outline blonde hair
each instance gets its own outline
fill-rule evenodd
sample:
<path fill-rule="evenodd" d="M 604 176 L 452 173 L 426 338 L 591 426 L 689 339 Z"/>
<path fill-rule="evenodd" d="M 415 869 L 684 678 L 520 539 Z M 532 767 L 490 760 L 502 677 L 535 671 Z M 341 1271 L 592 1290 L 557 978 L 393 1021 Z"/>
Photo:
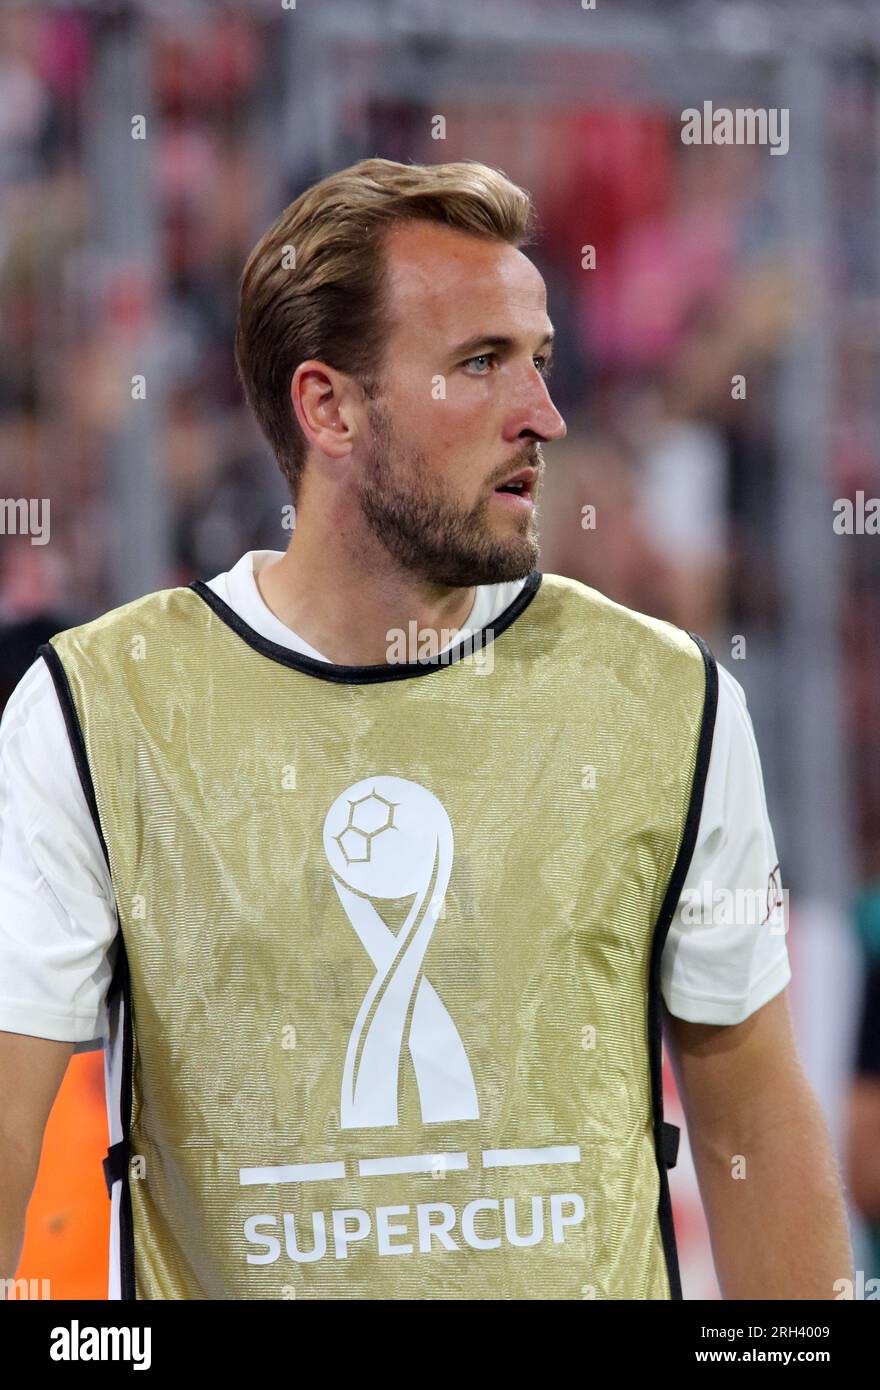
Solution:
<path fill-rule="evenodd" d="M 534 211 L 529 195 L 497 170 L 472 160 L 434 165 L 408 165 L 372 157 L 340 171 L 311 186 L 283 211 L 253 249 L 242 274 L 235 344 L 236 363 L 248 403 L 270 445 L 296 502 L 307 445 L 289 396 L 291 376 L 301 361 L 318 359 L 358 381 L 368 398 L 375 396 L 381 376 L 383 353 L 390 325 L 382 239 L 390 224 L 410 220 L 425 220 L 522 247 L 534 234 Z"/>

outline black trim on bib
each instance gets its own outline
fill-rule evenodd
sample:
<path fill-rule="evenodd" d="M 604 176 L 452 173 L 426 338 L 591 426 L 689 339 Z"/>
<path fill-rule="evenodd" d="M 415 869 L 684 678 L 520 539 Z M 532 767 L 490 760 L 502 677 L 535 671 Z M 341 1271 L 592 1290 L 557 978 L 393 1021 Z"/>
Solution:
<path fill-rule="evenodd" d="M 664 1164 L 667 1169 L 674 1167 L 677 1161 L 680 1137 L 680 1128 L 664 1120 L 662 1124 L 661 1137 L 661 1156 Z"/>
<path fill-rule="evenodd" d="M 102 1163 L 108 1196 L 112 1196 L 112 1186 L 115 1181 L 124 1179 L 128 1163 L 129 1147 L 127 1141 L 123 1140 L 110 1146 Z"/>
<path fill-rule="evenodd" d="M 194 580 L 188 587 L 198 594 L 218 616 L 253 648 L 263 655 L 281 664 L 326 681 L 343 684 L 371 684 L 426 675 L 455 664 L 472 653 L 477 653 L 503 633 L 529 605 L 537 593 L 544 575 L 539 571 L 532 571 L 520 592 L 508 607 L 488 625 L 437 657 L 425 662 L 397 663 L 383 663 L 359 666 L 324 662 L 293 651 L 264 637 L 251 627 L 202 580 Z"/>
<path fill-rule="evenodd" d="M 123 995 L 123 1046 L 120 1109 L 124 1139 L 109 1149 L 103 1164 L 106 1183 L 109 1171 L 114 1175 L 108 1184 L 108 1193 L 117 1178 L 122 1180 L 120 1208 L 120 1291 L 122 1300 L 136 1300 L 135 1282 L 133 1217 L 127 1158 L 121 1162 L 118 1151 L 124 1147 L 126 1154 L 129 1146 L 132 1096 L 133 1032 L 132 1026 L 130 978 L 123 934 L 120 927 L 116 935 L 117 953 L 108 993 L 108 1000 L 118 991 Z M 81 786 L 110 871 L 110 859 L 101 823 L 83 736 L 67 674 L 57 650 L 50 642 L 39 646 L 36 654 L 45 660 L 54 684 L 61 708 Z"/>
<path fill-rule="evenodd" d="M 654 931 L 651 956 L 648 1007 L 648 1024 L 653 1110 L 653 1126 L 660 1187 L 658 1214 L 672 1299 L 683 1299 L 671 1202 L 667 1173 L 677 1160 L 679 1129 L 663 1119 L 662 1062 L 662 1000 L 660 980 L 662 951 L 674 913 L 681 896 L 697 838 L 714 733 L 718 694 L 718 673 L 714 655 L 702 638 L 693 633 L 688 633 L 699 649 L 703 659 L 705 675 L 704 703 L 690 800 L 680 845 Z"/>
<path fill-rule="evenodd" d="M 50 642 L 37 648 L 37 654 L 45 659 L 53 681 L 62 711 L 79 778 L 101 845 L 109 870 L 110 866 L 109 855 L 100 819 L 83 737 L 67 675 L 58 653 Z"/>
<path fill-rule="evenodd" d="M 132 1107 L 134 1035 L 129 967 L 123 939 L 120 931 L 118 966 L 122 961 L 119 986 L 122 992 L 123 1026 L 123 1050 L 120 1086 L 120 1110 L 122 1123 L 125 1160 L 120 1176 L 122 1181 L 120 1208 L 120 1300 L 131 1301 L 137 1300 L 135 1273 L 134 1229 L 130 1182 L 130 1172 L 128 1160 L 130 1152 L 130 1124 Z"/>

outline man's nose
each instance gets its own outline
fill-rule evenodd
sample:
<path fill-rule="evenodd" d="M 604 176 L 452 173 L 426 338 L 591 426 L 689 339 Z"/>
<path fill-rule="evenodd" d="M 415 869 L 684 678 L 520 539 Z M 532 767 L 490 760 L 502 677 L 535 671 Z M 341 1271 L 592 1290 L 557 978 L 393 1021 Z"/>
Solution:
<path fill-rule="evenodd" d="M 567 433 L 567 426 L 561 414 L 556 408 L 551 398 L 545 381 L 539 375 L 534 395 L 528 411 L 528 423 L 525 427 L 538 436 L 542 440 L 548 442 L 563 439 Z"/>
<path fill-rule="evenodd" d="M 547 401 L 547 409 L 549 413 L 550 424 L 544 427 L 542 431 L 543 436 L 548 442 L 565 438 L 568 430 L 564 419 L 554 405 L 548 394 Z"/>

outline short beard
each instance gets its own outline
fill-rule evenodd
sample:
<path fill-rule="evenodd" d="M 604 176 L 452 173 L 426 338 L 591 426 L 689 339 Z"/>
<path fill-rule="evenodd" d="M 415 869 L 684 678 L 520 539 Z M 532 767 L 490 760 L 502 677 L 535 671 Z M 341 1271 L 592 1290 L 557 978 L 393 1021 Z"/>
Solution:
<path fill-rule="evenodd" d="M 488 498 L 468 511 L 449 505 L 436 482 L 429 480 L 423 451 L 409 451 L 410 470 L 405 483 L 393 471 L 401 453 L 394 440 L 390 419 L 381 408 L 371 404 L 369 413 L 373 434 L 358 495 L 362 514 L 372 533 L 401 568 L 427 582 L 452 588 L 506 582 L 525 578 L 534 570 L 540 550 L 533 515 L 523 532 L 502 542 L 492 537 L 485 519 Z M 527 462 L 541 464 L 537 445 L 531 446 Z"/>

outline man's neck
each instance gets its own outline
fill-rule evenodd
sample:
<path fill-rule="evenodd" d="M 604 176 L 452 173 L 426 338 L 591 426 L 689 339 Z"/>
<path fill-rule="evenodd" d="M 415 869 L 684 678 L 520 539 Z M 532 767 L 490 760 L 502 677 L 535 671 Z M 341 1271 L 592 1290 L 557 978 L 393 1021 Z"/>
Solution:
<path fill-rule="evenodd" d="M 401 639 L 406 647 L 405 661 L 416 660 L 436 654 L 453 639 L 470 614 L 475 600 L 475 587 L 455 588 L 430 585 L 389 569 L 379 570 L 377 554 L 364 553 L 354 559 L 338 544 L 311 545 L 306 536 L 296 531 L 286 554 L 262 567 L 255 578 L 260 595 L 274 616 L 332 662 L 347 665 L 375 665 L 401 660 Z"/>

